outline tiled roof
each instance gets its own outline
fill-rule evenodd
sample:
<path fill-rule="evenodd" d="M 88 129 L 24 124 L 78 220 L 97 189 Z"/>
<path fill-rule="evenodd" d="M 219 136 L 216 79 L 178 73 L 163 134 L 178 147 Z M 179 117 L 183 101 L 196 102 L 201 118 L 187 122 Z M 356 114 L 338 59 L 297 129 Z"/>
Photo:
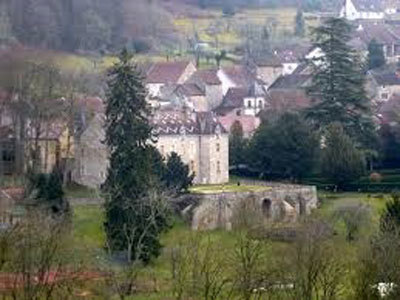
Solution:
<path fill-rule="evenodd" d="M 197 113 L 190 113 L 179 111 L 167 110 L 169 111 L 161 111 L 157 113 L 153 121 L 154 128 L 157 135 L 203 135 L 226 133 L 223 127 L 219 122 L 215 115 L 211 112 Z"/>
<path fill-rule="evenodd" d="M 389 86 L 396 85 L 400 85 L 400 74 L 395 72 L 380 73 L 372 71 L 370 73 L 378 84 L 381 85 L 385 85 Z"/>
<path fill-rule="evenodd" d="M 287 75 L 279 77 L 269 88 L 270 90 L 275 89 L 299 89 L 304 88 L 304 85 L 311 79 L 310 75 L 298 74 L 289 74 L 291 75 Z"/>
<path fill-rule="evenodd" d="M 229 67 L 223 68 L 223 71 L 229 78 L 231 80 L 238 86 L 242 87 L 246 87 L 251 84 L 254 80 L 255 76 L 244 66 L 232 66 L 234 67 Z"/>
<path fill-rule="evenodd" d="M 399 36 L 395 27 L 385 24 L 375 24 L 365 23 L 361 25 L 360 24 L 360 28 L 354 31 L 353 38 L 357 38 L 363 42 L 368 45 L 373 38 L 379 43 L 384 44 L 394 44 L 399 42 L 400 40 Z M 359 43 L 361 41 L 356 41 Z"/>
<path fill-rule="evenodd" d="M 186 84 L 178 85 L 176 89 L 177 91 L 177 92 L 181 93 L 185 96 L 189 97 L 194 96 L 204 96 L 205 94 L 205 93 L 197 84 L 193 83 L 184 83 Z"/>
<path fill-rule="evenodd" d="M 299 110 L 310 107 L 313 101 L 307 96 L 305 91 L 299 90 L 269 90 L 269 96 L 267 100 L 270 108 L 274 111 L 274 110 L 278 111 L 287 110 Z"/>
<path fill-rule="evenodd" d="M 224 98 L 221 106 L 224 107 L 230 107 L 234 108 L 243 106 L 243 100 L 249 93 L 249 92 L 248 88 L 240 87 L 238 88 L 230 88 L 226 94 Z"/>
<path fill-rule="evenodd" d="M 276 55 L 272 54 L 264 57 L 254 59 L 254 64 L 259 67 L 281 67 L 282 65 L 280 58 Z"/>
<path fill-rule="evenodd" d="M 193 74 L 189 80 L 191 82 L 195 83 L 199 81 L 207 85 L 218 85 L 222 84 L 217 74 L 219 70 L 215 69 L 207 69 L 203 70 L 198 70 Z"/>
<path fill-rule="evenodd" d="M 146 83 L 165 83 L 163 84 L 172 83 L 177 83 L 190 63 L 186 61 L 179 61 L 175 62 L 159 62 L 154 64 L 148 71 L 146 78 Z"/>

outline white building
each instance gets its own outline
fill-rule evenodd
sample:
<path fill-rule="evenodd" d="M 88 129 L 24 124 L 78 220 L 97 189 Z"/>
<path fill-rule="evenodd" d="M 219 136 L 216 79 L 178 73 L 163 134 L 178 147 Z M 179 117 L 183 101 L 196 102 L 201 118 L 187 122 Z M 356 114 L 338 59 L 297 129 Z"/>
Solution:
<path fill-rule="evenodd" d="M 345 0 L 341 8 L 340 13 L 340 17 L 343 17 L 351 21 L 358 20 L 379 20 L 384 19 L 385 15 L 385 11 L 380 0 Z"/>

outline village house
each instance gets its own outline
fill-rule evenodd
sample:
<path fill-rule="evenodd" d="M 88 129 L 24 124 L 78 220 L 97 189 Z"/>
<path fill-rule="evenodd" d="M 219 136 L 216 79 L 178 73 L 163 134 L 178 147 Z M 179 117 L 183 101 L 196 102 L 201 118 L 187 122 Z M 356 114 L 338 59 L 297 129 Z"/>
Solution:
<path fill-rule="evenodd" d="M 219 106 L 221 103 L 223 95 L 222 83 L 218 76 L 218 69 L 206 69 L 204 70 L 198 70 L 189 78 L 188 83 L 195 84 L 204 92 L 207 103 L 207 107 L 201 111 L 210 111 Z"/>
<path fill-rule="evenodd" d="M 381 46 L 385 56 L 387 63 L 398 63 L 400 56 L 400 27 L 392 25 L 378 23 L 376 24 L 364 23 L 360 23 L 354 32 L 350 44 L 357 50 L 365 57 L 367 56 L 368 52 L 368 46 L 373 39 Z"/>
<path fill-rule="evenodd" d="M 304 59 L 307 54 L 310 54 L 310 45 L 303 45 L 295 44 L 293 45 L 289 45 L 278 47 L 273 50 L 274 54 L 278 57 L 281 63 L 283 68 L 282 75 L 288 75 L 293 73 L 299 66 Z"/>
<path fill-rule="evenodd" d="M 249 64 L 249 68 L 251 69 L 253 74 L 254 74 L 255 78 L 263 82 L 265 87 L 267 88 L 278 78 L 283 75 L 283 66 L 278 56 L 274 55 L 269 55 L 262 58 L 252 60 Z"/>
<path fill-rule="evenodd" d="M 223 100 L 221 105 L 214 111 L 218 114 L 218 119 L 226 130 L 230 132 L 232 126 L 235 122 L 239 122 L 242 126 L 245 137 L 251 137 L 260 124 L 260 119 L 257 115 L 266 108 L 267 104 L 265 100 L 266 92 L 262 84 L 255 82 L 249 87 L 230 88 Z"/>
<path fill-rule="evenodd" d="M 196 69 L 195 65 L 189 61 L 175 61 L 171 62 L 159 62 L 154 64 L 148 68 L 146 74 L 144 74 L 145 78 L 145 83 L 150 99 L 159 96 L 161 88 L 166 85 L 173 84 L 183 84 L 195 73 Z"/>
<path fill-rule="evenodd" d="M 380 20 L 384 19 L 385 15 L 385 11 L 381 0 L 344 0 L 344 1 L 340 10 L 339 16 L 347 19 L 351 21 L 358 20 Z"/>
<path fill-rule="evenodd" d="M 293 111 L 301 110 L 307 108 L 311 106 L 312 102 L 306 91 L 307 87 L 311 82 L 311 74 L 290 74 L 279 78 L 272 84 L 268 90 L 268 96 L 267 100 L 269 105 L 269 110 L 278 113 L 278 112 Z"/>
<path fill-rule="evenodd" d="M 393 71 L 389 70 L 379 71 L 372 70 L 368 72 L 367 79 L 367 90 L 369 94 L 370 98 L 377 102 L 383 102 L 387 101 L 391 98 L 393 94 L 400 93 L 400 73 L 397 71 Z"/>

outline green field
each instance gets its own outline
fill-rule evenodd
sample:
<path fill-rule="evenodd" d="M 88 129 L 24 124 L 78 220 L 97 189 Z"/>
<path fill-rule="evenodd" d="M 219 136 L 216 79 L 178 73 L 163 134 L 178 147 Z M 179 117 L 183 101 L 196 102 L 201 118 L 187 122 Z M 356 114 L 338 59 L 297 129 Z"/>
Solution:
<path fill-rule="evenodd" d="M 200 239 L 202 243 L 210 242 L 213 246 L 217 247 L 222 255 L 229 260 L 238 242 L 238 233 L 219 230 L 206 232 L 192 232 L 187 224 L 182 221 L 176 220 L 173 228 L 161 237 L 164 248 L 162 255 L 154 262 L 140 272 L 140 286 L 137 294 L 128 299 L 134 300 L 151 299 L 158 300 L 173 299 L 171 281 L 171 250 L 194 239 Z M 333 223 L 338 234 L 331 239 L 333 244 L 341 254 L 349 267 L 353 264 L 357 256 L 357 252 L 362 241 L 350 243 L 344 240 L 343 224 L 331 221 L 337 209 L 351 205 L 365 204 L 371 208 L 372 218 L 367 230 L 363 230 L 363 240 L 376 230 L 380 214 L 389 195 L 373 195 L 353 193 L 343 193 L 337 194 L 325 193 L 320 195 L 322 205 L 313 214 Z M 100 206 L 74 206 L 74 233 L 77 252 L 95 265 L 98 257 L 103 255 L 104 235 L 102 228 L 103 220 L 103 214 Z M 281 254 L 290 251 L 290 244 L 265 241 L 268 255 L 272 260 L 281 258 Z M 227 265 L 227 270 L 231 269 Z"/>

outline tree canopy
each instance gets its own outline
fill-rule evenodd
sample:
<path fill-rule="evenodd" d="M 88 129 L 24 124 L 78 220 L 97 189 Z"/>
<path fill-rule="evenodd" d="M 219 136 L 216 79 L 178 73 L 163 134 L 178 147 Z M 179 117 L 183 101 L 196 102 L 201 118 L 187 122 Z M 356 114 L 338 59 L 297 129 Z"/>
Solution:
<path fill-rule="evenodd" d="M 336 122 L 340 123 L 347 134 L 361 144 L 371 147 L 371 141 L 374 141 L 374 133 L 375 129 L 372 117 L 370 101 L 367 96 L 364 88 L 365 78 L 363 67 L 357 54 L 348 44 L 352 30 L 352 26 L 345 20 L 341 18 L 330 18 L 313 31 L 313 46 L 322 50 L 323 55 L 312 60 L 314 68 L 311 87 L 308 90 L 309 95 L 315 99 L 315 104 L 307 110 L 307 117 L 312 120 L 318 128 L 325 128 L 330 124 Z"/>

